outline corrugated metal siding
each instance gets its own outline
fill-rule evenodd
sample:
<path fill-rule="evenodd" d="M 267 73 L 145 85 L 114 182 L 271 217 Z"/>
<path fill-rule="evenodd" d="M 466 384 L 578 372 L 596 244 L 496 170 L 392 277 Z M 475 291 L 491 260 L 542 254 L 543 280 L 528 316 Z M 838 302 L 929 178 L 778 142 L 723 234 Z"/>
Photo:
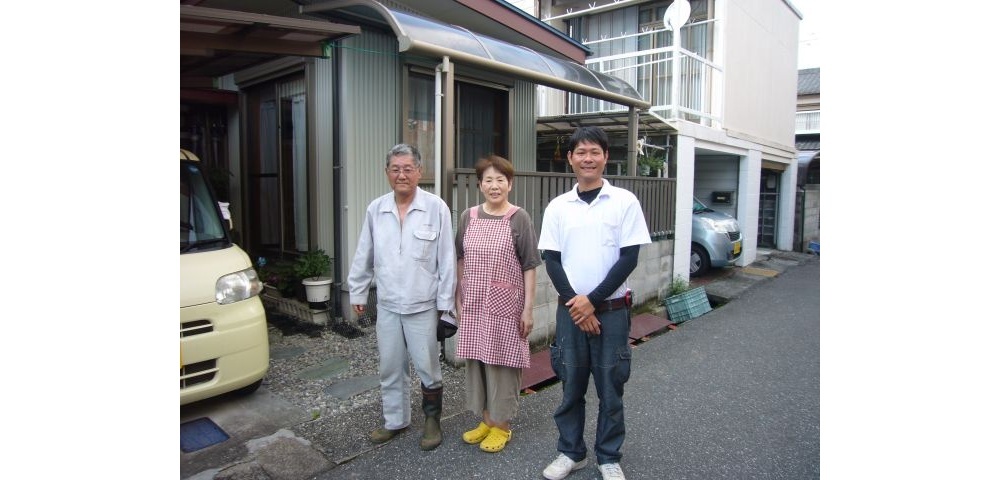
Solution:
<path fill-rule="evenodd" d="M 401 72 L 397 38 L 364 29 L 361 34 L 344 40 L 339 51 L 342 60 L 339 66 L 340 89 L 339 94 L 341 109 L 338 113 L 341 127 L 341 141 L 337 148 L 343 164 L 343 182 L 339 186 L 344 212 L 342 229 L 343 275 L 345 279 L 357 244 L 357 239 L 367 205 L 374 199 L 388 191 L 384 170 L 385 155 L 391 147 L 400 141 L 400 76 Z"/>
<path fill-rule="evenodd" d="M 333 139 L 337 137 L 333 130 L 334 82 L 333 59 L 315 59 L 309 69 L 312 90 L 309 97 L 311 101 L 309 107 L 313 113 L 311 119 L 312 133 L 314 140 L 315 183 L 316 188 L 313 205 L 315 209 L 314 215 L 318 247 L 325 250 L 332 256 L 337 256 L 334 226 L 335 190 L 333 182 Z"/>
<path fill-rule="evenodd" d="M 536 165 L 535 112 L 536 91 L 535 83 L 517 80 L 511 92 L 510 132 L 511 152 L 510 156 L 516 172 L 531 172 L 536 171 Z"/>
<path fill-rule="evenodd" d="M 290 81 L 285 81 L 277 84 L 278 98 L 286 98 L 294 95 L 306 93 L 306 84 L 304 78 L 297 78 Z"/>

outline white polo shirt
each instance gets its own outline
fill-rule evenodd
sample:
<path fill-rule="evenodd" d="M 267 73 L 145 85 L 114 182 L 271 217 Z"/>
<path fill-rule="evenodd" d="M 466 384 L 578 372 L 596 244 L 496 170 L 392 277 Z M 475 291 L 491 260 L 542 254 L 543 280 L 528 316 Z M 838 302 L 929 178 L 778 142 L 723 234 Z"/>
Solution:
<path fill-rule="evenodd" d="M 569 191 L 551 200 L 544 213 L 538 245 L 539 250 L 560 251 L 563 268 L 572 287 L 577 294 L 589 294 L 603 281 L 620 256 L 620 248 L 635 245 L 650 244 L 651 240 L 639 201 L 632 192 L 611 185 L 606 179 L 602 179 L 603 187 L 592 204 L 588 204 L 577 196 L 577 184 Z M 628 286 L 626 281 L 607 299 L 623 297 Z"/>

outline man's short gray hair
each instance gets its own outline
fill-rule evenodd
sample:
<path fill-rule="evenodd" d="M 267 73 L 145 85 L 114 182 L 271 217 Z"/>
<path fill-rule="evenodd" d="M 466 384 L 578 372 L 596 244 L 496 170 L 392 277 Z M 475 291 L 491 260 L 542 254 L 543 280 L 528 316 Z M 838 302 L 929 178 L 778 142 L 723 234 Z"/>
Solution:
<path fill-rule="evenodd" d="M 405 143 L 401 143 L 392 147 L 386 156 L 386 168 L 388 168 L 393 157 L 404 155 L 411 155 L 417 168 L 421 168 L 422 164 L 421 155 L 416 147 Z"/>

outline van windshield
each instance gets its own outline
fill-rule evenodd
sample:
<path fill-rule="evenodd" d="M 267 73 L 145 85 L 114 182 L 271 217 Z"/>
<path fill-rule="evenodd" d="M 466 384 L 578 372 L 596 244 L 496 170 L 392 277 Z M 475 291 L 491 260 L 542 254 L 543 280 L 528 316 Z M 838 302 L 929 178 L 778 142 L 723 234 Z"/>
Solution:
<path fill-rule="evenodd" d="M 205 178 L 195 162 L 181 161 L 180 180 L 180 252 L 185 253 L 199 251 L 214 250 L 228 247 L 229 243 L 218 206 L 215 201 Z"/>

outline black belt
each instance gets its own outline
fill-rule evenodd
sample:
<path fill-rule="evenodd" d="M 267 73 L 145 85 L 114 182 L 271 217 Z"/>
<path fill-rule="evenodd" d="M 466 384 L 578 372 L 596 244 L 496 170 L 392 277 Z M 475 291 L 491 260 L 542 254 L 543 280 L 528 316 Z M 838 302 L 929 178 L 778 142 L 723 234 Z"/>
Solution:
<path fill-rule="evenodd" d="M 601 313 L 629 307 L 626 297 L 621 297 L 616 299 L 606 300 L 598 303 L 594 305 L 595 309 L 595 313 Z M 560 296 L 559 301 L 561 305 L 564 305 L 572 299 Z"/>

